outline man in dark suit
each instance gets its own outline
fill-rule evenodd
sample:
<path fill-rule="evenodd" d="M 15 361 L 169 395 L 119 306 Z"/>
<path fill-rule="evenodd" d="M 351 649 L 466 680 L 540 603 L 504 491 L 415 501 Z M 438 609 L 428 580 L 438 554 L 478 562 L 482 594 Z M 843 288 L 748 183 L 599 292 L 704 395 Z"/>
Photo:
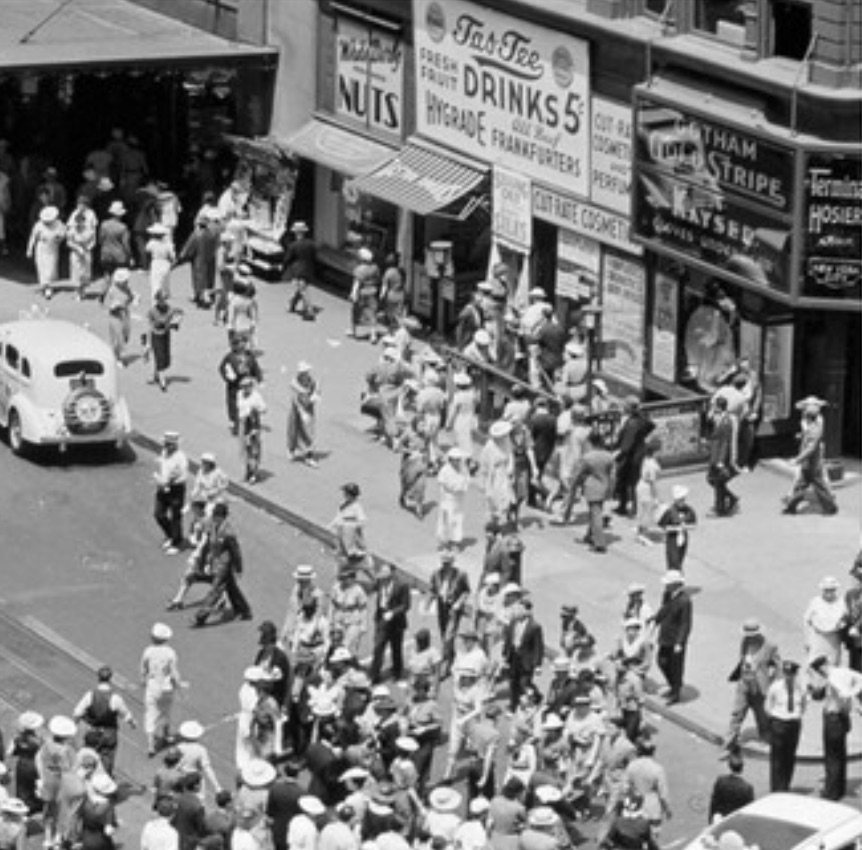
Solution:
<path fill-rule="evenodd" d="M 294 816 L 300 813 L 299 799 L 308 793 L 307 789 L 299 783 L 300 764 L 294 761 L 288 761 L 283 768 L 283 772 L 269 788 L 266 806 L 266 814 L 270 824 L 270 828 L 273 839 L 274 850 L 287 850 L 287 830 L 290 822 Z"/>
<path fill-rule="evenodd" d="M 740 646 L 738 661 L 728 679 L 736 684 L 736 689 L 729 728 L 724 747 L 732 751 L 737 747 L 741 727 L 749 708 L 754 712 L 759 736 L 762 741 L 769 741 L 769 718 L 765 709 L 765 698 L 771 684 L 780 669 L 780 657 L 777 647 L 764 636 L 758 620 L 750 619 L 743 624 L 743 634 Z"/>
<path fill-rule="evenodd" d="M 305 222 L 297 221 L 291 226 L 290 231 L 294 236 L 293 241 L 285 245 L 284 266 L 284 278 L 293 284 L 294 290 L 288 305 L 288 312 L 293 313 L 299 312 L 305 320 L 315 320 L 316 312 L 308 293 L 309 287 L 316 277 L 317 247 L 313 240 L 308 237 L 309 229 Z"/>
<path fill-rule="evenodd" d="M 669 706 L 680 701 L 684 675 L 685 655 L 692 625 L 692 602 L 685 589 L 683 575 L 676 571 L 667 571 L 662 580 L 666 588 L 662 604 L 653 619 L 658 627 L 657 642 L 658 647 L 657 662 L 668 684 L 666 702 Z"/>
<path fill-rule="evenodd" d="M 204 820 L 205 816 L 205 810 L 200 795 L 202 780 L 201 773 L 194 771 L 185 775 L 182 784 L 182 790 L 179 794 L 171 823 L 179 836 L 179 850 L 194 850 L 205 836 Z"/>
<path fill-rule="evenodd" d="M 220 502 L 215 504 L 212 515 L 212 525 L 208 535 L 203 557 L 209 560 L 213 577 L 213 584 L 192 622 L 193 627 L 204 626 L 209 617 L 220 607 L 223 594 L 230 604 L 232 616 L 244 620 L 252 620 L 251 607 L 238 585 L 238 576 L 242 574 L 243 564 L 241 551 L 238 539 L 228 519 L 228 507 L 226 503 Z"/>
<path fill-rule="evenodd" d="M 717 818 L 723 818 L 733 813 L 754 800 L 754 790 L 751 784 L 742 777 L 744 762 L 741 754 L 733 753 L 728 758 L 729 773 L 716 779 L 711 794 L 709 810 L 709 822 L 714 823 Z"/>
<path fill-rule="evenodd" d="M 544 641 L 542 626 L 533 619 L 532 604 L 528 599 L 516 604 L 516 610 L 511 622 L 505 627 L 504 636 L 503 656 L 508 668 L 510 699 L 510 708 L 514 713 L 524 692 L 532 683 L 536 670 L 541 666 L 544 656 Z"/>
<path fill-rule="evenodd" d="M 615 463 L 613 455 L 602 447 L 601 437 L 592 432 L 586 439 L 586 450 L 581 459 L 572 487 L 574 493 L 581 489 L 588 506 L 589 526 L 583 541 L 589 545 L 594 552 L 603 553 L 607 551 L 607 540 L 604 528 L 603 508 L 605 500 L 609 498 L 613 490 L 615 471 Z"/>
<path fill-rule="evenodd" d="M 736 511 L 740 499 L 728 489 L 728 483 L 738 472 L 736 463 L 737 431 L 736 419 L 728 410 L 728 402 L 726 396 L 717 396 L 713 399 L 710 417 L 712 429 L 710 436 L 710 454 L 707 480 L 714 492 L 714 506 L 713 515 L 719 517 L 729 516 Z"/>
<path fill-rule="evenodd" d="M 641 466 L 645 453 L 645 444 L 648 436 L 656 426 L 643 412 L 637 397 L 631 396 L 624 401 L 624 419 L 618 432 L 616 442 L 616 480 L 615 495 L 617 499 L 616 514 L 623 516 L 629 515 L 629 505 L 635 505 L 635 488 L 640 476 Z"/>
<path fill-rule="evenodd" d="M 393 677 L 397 680 L 401 679 L 403 674 L 403 642 L 407 624 L 407 615 L 411 600 L 409 587 L 394 576 L 392 568 L 389 564 L 384 564 L 379 567 L 377 586 L 377 598 L 374 618 L 375 624 L 373 656 L 369 674 L 373 683 L 381 682 L 382 665 L 387 646 L 391 651 Z"/>
<path fill-rule="evenodd" d="M 432 573 L 430 582 L 429 601 L 436 604 L 438 623 L 443 651 L 443 676 L 447 675 L 455 653 L 455 637 L 458 633 L 462 616 L 470 594 L 470 584 L 466 573 L 456 566 L 454 554 L 445 551 L 441 556 L 440 567 Z"/>
<path fill-rule="evenodd" d="M 278 629 L 272 621 L 265 621 L 259 625 L 259 649 L 255 657 L 254 664 L 262 667 L 271 673 L 272 679 L 268 686 L 269 691 L 280 707 L 286 711 L 289 707 L 291 676 L 291 667 L 288 655 L 278 644 Z"/>

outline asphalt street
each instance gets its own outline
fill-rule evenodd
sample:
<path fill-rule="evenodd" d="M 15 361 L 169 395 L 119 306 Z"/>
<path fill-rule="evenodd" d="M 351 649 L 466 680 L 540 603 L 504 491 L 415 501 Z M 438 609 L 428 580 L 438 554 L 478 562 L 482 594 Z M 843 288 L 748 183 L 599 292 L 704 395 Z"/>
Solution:
<path fill-rule="evenodd" d="M 208 727 L 207 739 L 217 771 L 225 785 L 231 782 L 234 732 L 232 719 L 242 672 L 255 651 L 257 621 L 272 618 L 280 625 L 294 567 L 301 562 L 315 563 L 325 584 L 331 579 L 333 560 L 317 540 L 273 520 L 272 516 L 235 499 L 231 501 L 233 521 L 243 543 L 248 566 L 242 582 L 254 609 L 256 622 L 215 625 L 199 631 L 188 628 L 189 612 L 165 613 L 164 605 L 183 567 L 182 556 L 166 556 L 158 546 L 159 535 L 150 520 L 152 456 L 146 451 L 130 450 L 116 459 L 107 454 L 72 453 L 64 459 L 48 452 L 31 461 L 17 459 L 0 446 L 0 479 L 8 484 L 0 492 L 0 534 L 6 545 L 0 611 L 0 639 L 6 651 L 0 665 L 0 722 L 8 735 L 15 715 L 26 707 L 48 714 L 70 711 L 78 697 L 92 685 L 95 668 L 109 662 L 134 713 L 141 717 L 141 695 L 137 685 L 137 666 L 151 623 L 159 618 L 173 625 L 183 675 L 191 684 L 178 704 L 177 719 L 197 718 Z M 674 846 L 703 826 L 711 783 L 722 768 L 713 745 L 654 714 L 648 720 L 658 732 L 659 757 L 669 771 L 674 818 L 665 826 L 662 843 Z M 142 733 L 124 730 L 118 762 L 130 797 L 121 808 L 125 844 L 132 843 L 149 812 L 150 799 L 144 791 L 155 768 L 146 757 Z M 816 790 L 820 771 L 818 766 L 800 766 L 796 787 L 803 792 Z M 747 771 L 759 794 L 767 790 L 767 763 L 751 760 Z M 412 619 L 413 628 L 430 624 L 417 604 Z M 449 711 L 449 688 L 444 686 L 441 703 Z M 583 825 L 585 839 L 594 834 L 595 824 Z"/>

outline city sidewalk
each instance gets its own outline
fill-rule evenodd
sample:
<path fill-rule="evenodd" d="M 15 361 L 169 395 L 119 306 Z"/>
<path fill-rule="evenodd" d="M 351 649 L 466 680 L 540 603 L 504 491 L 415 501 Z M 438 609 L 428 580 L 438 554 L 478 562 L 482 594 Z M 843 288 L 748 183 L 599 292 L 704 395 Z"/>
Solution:
<path fill-rule="evenodd" d="M 358 413 L 363 377 L 381 354 L 377 346 L 347 338 L 348 304 L 332 295 L 314 292 L 322 311 L 316 322 L 305 322 L 285 311 L 288 286 L 260 284 L 259 297 L 262 318 L 259 336 L 265 380 L 263 392 L 269 406 L 263 458 L 264 479 L 254 491 L 320 527 L 334 518 L 343 482 L 357 481 L 369 519 L 368 540 L 374 552 L 423 580 L 437 564 L 433 509 L 422 522 L 398 507 L 398 458 L 369 437 L 370 421 Z M 833 574 L 846 586 L 848 569 L 859 546 L 862 487 L 853 475 L 837 493 L 841 512 L 831 518 L 817 514 L 781 516 L 778 502 L 790 485 L 775 463 L 733 482 L 741 498 L 741 513 L 730 519 L 708 519 L 711 495 L 702 471 L 668 473 L 659 483 L 665 500 L 673 483 L 686 483 L 702 521 L 693 535 L 685 572 L 694 603 L 694 628 L 688 651 L 684 701 L 670 710 L 653 698 L 649 706 L 707 739 L 717 741 L 724 735 L 733 692 L 727 678 L 735 664 L 742 621 L 756 616 L 787 658 L 803 659 L 802 614 L 823 576 Z M 594 554 L 575 541 L 583 536 L 585 516 L 579 514 L 573 527 L 549 526 L 548 515 L 528 510 L 521 527 L 525 544 L 524 583 L 529 589 L 549 647 L 557 646 L 559 606 L 574 603 L 604 649 L 618 633 L 627 584 L 643 581 L 651 606 L 659 603 L 665 566 L 662 545 L 646 548 L 636 543 L 633 522 L 614 518 L 610 550 L 606 555 Z M 211 313 L 197 310 L 189 301 L 190 287 L 187 267 L 173 273 L 174 302 L 186 310 L 185 320 L 173 340 L 174 364 L 167 394 L 147 382 L 151 369 L 139 360 L 148 284 L 143 274 L 134 275 L 133 286 L 143 299 L 135 314 L 130 353 L 135 355 L 122 376 L 136 431 L 154 441 L 165 431 L 177 428 L 192 459 L 211 450 L 234 481 L 241 478 L 238 444 L 229 434 L 218 364 L 227 349 L 225 329 L 213 326 Z M 318 421 L 319 470 L 289 461 L 285 450 L 285 425 L 290 379 L 300 358 L 311 363 L 322 390 Z M 77 302 L 67 289 L 46 304 L 30 286 L 0 277 L 4 322 L 37 305 L 56 317 L 86 324 L 106 338 L 108 319 L 96 300 Z M 481 502 L 475 488 L 469 493 L 466 532 L 470 544 L 459 560 L 475 581 L 480 571 L 483 542 Z M 819 707 L 810 708 L 799 755 L 813 759 L 821 753 Z M 436 486 L 429 484 L 429 499 L 436 498 Z"/>

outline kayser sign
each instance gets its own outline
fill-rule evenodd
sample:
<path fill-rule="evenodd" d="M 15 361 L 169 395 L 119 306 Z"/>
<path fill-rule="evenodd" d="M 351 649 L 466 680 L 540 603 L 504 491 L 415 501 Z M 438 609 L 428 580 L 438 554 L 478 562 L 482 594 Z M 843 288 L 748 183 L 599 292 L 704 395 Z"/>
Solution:
<path fill-rule="evenodd" d="M 570 193 L 587 198 L 589 179 L 589 56 L 588 43 L 461 0 L 414 0 L 417 129 L 420 133 L 481 160 L 503 166 Z"/>

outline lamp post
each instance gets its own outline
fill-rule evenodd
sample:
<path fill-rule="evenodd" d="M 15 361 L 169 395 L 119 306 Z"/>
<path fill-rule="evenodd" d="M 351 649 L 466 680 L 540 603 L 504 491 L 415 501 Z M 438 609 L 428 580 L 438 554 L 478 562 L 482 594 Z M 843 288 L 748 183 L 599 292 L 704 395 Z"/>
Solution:
<path fill-rule="evenodd" d="M 597 342 L 597 333 L 603 309 L 601 305 L 591 302 L 581 308 L 584 318 L 584 326 L 587 332 L 587 340 L 588 344 L 587 357 L 587 404 L 591 409 L 593 392 L 593 385 L 594 361 Z"/>
<path fill-rule="evenodd" d="M 448 240 L 435 240 L 430 243 L 427 250 L 427 267 L 429 278 L 433 281 L 432 292 L 432 327 L 441 335 L 445 333 L 446 313 L 444 306 L 444 300 L 451 300 L 454 304 L 454 284 L 453 279 L 454 273 L 452 259 L 453 243 Z M 444 299 L 444 282 L 448 279 L 452 284 L 452 290 L 450 299 Z"/>

